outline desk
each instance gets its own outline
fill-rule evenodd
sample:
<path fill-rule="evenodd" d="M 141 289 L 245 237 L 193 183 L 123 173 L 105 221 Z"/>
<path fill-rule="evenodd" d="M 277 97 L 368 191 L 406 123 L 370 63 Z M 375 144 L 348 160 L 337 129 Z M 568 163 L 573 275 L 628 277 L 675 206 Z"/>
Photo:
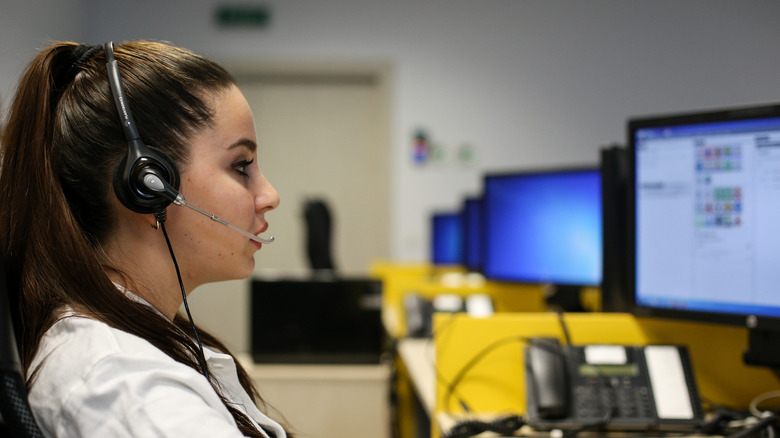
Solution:
<path fill-rule="evenodd" d="M 403 362 L 409 375 L 414 392 L 420 400 L 426 414 L 432 421 L 433 428 L 442 431 L 447 431 L 465 418 L 461 416 L 448 414 L 443 412 L 436 412 L 436 378 L 434 365 L 435 357 L 434 344 L 428 339 L 418 339 L 408 338 L 399 340 L 397 347 L 398 355 Z M 535 431 L 525 425 L 519 432 L 524 437 L 550 437 L 551 433 Z M 490 421 L 500 414 L 490 414 L 484 413 L 477 415 L 469 415 L 468 419 Z M 637 433 L 629 434 L 621 434 L 617 432 L 610 432 L 609 437 L 637 437 Z M 581 437 L 603 437 L 605 434 L 583 433 Z M 641 435 L 645 438 L 652 436 L 670 436 L 659 433 Z M 486 436 L 495 436 L 497 435 L 486 433 Z"/>
<path fill-rule="evenodd" d="M 701 396 L 714 403 L 744 409 L 754 397 L 778 386 L 778 378 L 767 370 L 742 365 L 741 354 L 745 347 L 744 329 L 701 323 L 639 319 L 627 314 L 591 314 L 564 314 L 573 344 L 580 345 L 605 343 L 622 345 L 679 344 L 688 346 Z M 473 358 L 488 345 L 509 337 L 562 337 L 561 325 L 556 315 L 544 313 L 498 314 L 486 319 L 471 318 L 466 315 L 435 319 L 435 332 L 440 333 L 434 340 L 418 339 L 399 339 L 397 345 L 398 356 L 408 374 L 408 385 L 417 397 L 431 424 L 431 436 L 438 437 L 441 430 L 448 430 L 462 415 L 454 400 L 450 400 L 454 415 L 449 415 L 442 404 L 446 389 L 442 381 L 453 378 Z M 465 378 L 459 381 L 458 391 L 474 410 L 486 416 L 525 412 L 525 397 L 524 360 L 520 341 L 505 344 L 471 367 Z M 718 339 L 718 348 L 712 348 L 711 339 Z"/>
<path fill-rule="evenodd" d="M 433 343 L 427 339 L 417 339 L 410 338 L 406 339 L 401 339 L 398 343 L 398 353 L 406 368 L 409 374 L 413 389 L 418 397 L 426 413 L 431 417 L 435 411 L 436 401 L 436 381 L 434 364 L 435 358 Z"/>
<path fill-rule="evenodd" d="M 431 421 L 435 429 L 446 431 L 463 419 L 443 412 L 436 413 L 436 382 L 435 359 L 435 348 L 433 343 L 430 339 L 406 338 L 399 340 L 397 347 L 398 354 L 408 373 L 411 382 L 412 388 L 420 401 L 425 413 Z M 490 415 L 482 415 L 475 418 L 490 419 Z M 524 435 L 528 436 L 532 431 L 528 431 Z"/>

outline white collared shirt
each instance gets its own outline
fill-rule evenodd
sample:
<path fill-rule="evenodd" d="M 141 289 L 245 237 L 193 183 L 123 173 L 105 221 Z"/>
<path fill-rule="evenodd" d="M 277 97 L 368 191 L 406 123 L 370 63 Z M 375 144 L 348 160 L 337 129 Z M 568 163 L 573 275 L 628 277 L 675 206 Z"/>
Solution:
<path fill-rule="evenodd" d="M 189 367 L 174 360 L 145 340 L 89 318 L 80 316 L 67 316 L 54 324 L 45 335 L 31 367 L 32 371 L 42 362 L 29 394 L 30 403 L 39 425 L 46 437 L 142 437 L 233 438 L 242 436 L 233 418 L 205 377 Z M 257 424 L 279 438 L 287 437 L 282 427 L 262 413 L 239 384 L 235 363 L 232 357 L 206 348 L 204 352 L 211 373 L 220 382 L 223 395 Z"/>

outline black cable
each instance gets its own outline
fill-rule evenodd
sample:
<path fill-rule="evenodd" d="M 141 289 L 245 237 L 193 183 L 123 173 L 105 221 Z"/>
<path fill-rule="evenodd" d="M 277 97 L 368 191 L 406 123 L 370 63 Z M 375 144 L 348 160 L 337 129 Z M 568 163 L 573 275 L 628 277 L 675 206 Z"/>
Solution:
<path fill-rule="evenodd" d="M 707 435 L 724 435 L 729 426 L 732 421 L 741 420 L 745 418 L 745 413 L 723 407 L 719 407 L 714 412 L 709 419 L 698 426 L 697 431 L 700 433 Z"/>
<path fill-rule="evenodd" d="M 445 412 L 450 413 L 449 401 L 455 390 L 455 388 L 469 370 L 473 367 L 489 353 L 493 350 L 507 343 L 515 341 L 529 343 L 533 342 L 533 338 L 521 336 L 515 336 L 500 339 L 490 344 L 482 350 L 469 361 L 450 382 L 447 388 L 443 402 Z M 571 340 L 568 328 L 561 312 L 556 312 L 567 345 L 571 345 Z M 613 413 L 614 407 L 610 407 L 605 418 L 598 421 L 598 424 L 611 421 Z M 461 397 L 458 397 L 460 404 L 468 413 L 469 409 Z M 542 342 L 541 347 L 546 348 Z"/>
<path fill-rule="evenodd" d="M 165 219 L 164 216 L 158 215 L 156 217 L 161 228 L 175 268 L 183 299 L 184 306 L 191 325 L 199 348 L 200 357 L 199 357 L 203 369 L 203 373 L 207 380 L 210 380 L 208 368 L 202 343 L 192 317 L 190 311 L 187 300 L 187 298 L 178 264 L 167 233 L 164 224 Z"/>
<path fill-rule="evenodd" d="M 441 438 L 466 438 L 481 434 L 483 432 L 493 432 L 501 436 L 512 436 L 526 424 L 522 416 L 516 415 L 508 415 L 510 416 L 500 417 L 489 421 L 473 420 L 465 420 L 458 423 L 451 428 L 446 432 L 442 434 Z"/>
<path fill-rule="evenodd" d="M 440 324 L 437 331 L 433 333 L 431 337 L 426 342 L 426 348 L 432 345 L 434 340 L 442 336 L 446 331 L 452 324 L 457 314 L 458 313 L 451 313 L 450 316 L 445 323 Z M 452 384 L 442 375 L 435 359 L 431 361 L 431 363 L 437 380 L 446 387 L 448 387 Z M 452 393 L 457 399 L 458 402 L 466 412 L 470 412 L 470 408 L 460 393 L 453 388 Z M 442 341 L 438 343 L 440 350 L 444 350 L 445 343 Z"/>
<path fill-rule="evenodd" d="M 488 431 L 489 430 L 503 436 L 510 436 L 526 424 L 524 418 L 518 415 L 509 415 L 511 416 L 502 417 L 495 419 L 489 423 Z"/>
<path fill-rule="evenodd" d="M 442 438 L 466 438 L 474 436 L 487 431 L 493 432 L 501 436 L 513 436 L 515 432 L 521 428 L 525 423 L 522 417 L 517 415 L 509 415 L 511 416 L 500 417 L 490 421 L 471 420 L 467 420 L 460 422 L 455 425 L 448 431 L 442 435 Z"/>
<path fill-rule="evenodd" d="M 727 437 L 728 438 L 747 438 L 756 435 L 766 428 L 770 436 L 774 435 L 775 431 L 773 429 L 778 420 L 777 416 L 773 414 L 769 414 L 760 419 L 758 422 Z"/>
<path fill-rule="evenodd" d="M 455 425 L 447 432 L 442 434 L 440 438 L 465 438 L 477 435 L 488 430 L 486 422 L 475 420 L 466 420 L 460 422 Z"/>
<path fill-rule="evenodd" d="M 557 314 L 558 318 L 564 337 L 566 345 L 571 345 L 571 339 L 568 328 L 563 316 L 563 312 L 555 310 L 556 315 Z"/>
<path fill-rule="evenodd" d="M 447 388 L 443 402 L 445 412 L 449 413 L 449 400 L 457 385 L 470 370 L 488 354 L 499 347 L 512 342 L 529 342 L 529 339 L 525 337 L 512 336 L 495 341 L 484 348 L 468 362 L 450 382 Z"/>

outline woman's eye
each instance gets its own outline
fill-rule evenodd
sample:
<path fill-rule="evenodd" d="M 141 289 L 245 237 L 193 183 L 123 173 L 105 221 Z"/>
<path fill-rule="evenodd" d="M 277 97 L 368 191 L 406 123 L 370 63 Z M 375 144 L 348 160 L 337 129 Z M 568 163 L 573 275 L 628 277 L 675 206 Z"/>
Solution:
<path fill-rule="evenodd" d="M 250 160 L 245 160 L 245 159 L 240 161 L 233 164 L 233 168 L 241 175 L 245 177 L 248 177 L 248 168 L 254 161 L 254 159 Z"/>

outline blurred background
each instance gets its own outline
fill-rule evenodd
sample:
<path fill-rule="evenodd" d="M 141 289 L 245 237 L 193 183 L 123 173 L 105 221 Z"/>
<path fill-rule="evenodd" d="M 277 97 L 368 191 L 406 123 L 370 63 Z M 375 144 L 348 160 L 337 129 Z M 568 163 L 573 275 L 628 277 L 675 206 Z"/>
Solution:
<path fill-rule="evenodd" d="M 772 0 L 662 0 L 650 1 L 442 0 L 416 1 L 316 0 L 236 2 L 213 0 L 30 0 L 23 2 L 3 0 L 0 26 L 0 108 L 5 115 L 20 73 L 38 50 L 56 39 L 92 43 L 141 39 L 162 40 L 191 49 L 226 65 L 236 76 L 254 111 L 259 136 L 261 169 L 281 194 L 282 206 L 268 217 L 277 242 L 264 248 L 257 257 L 257 273 L 306 271 L 304 204 L 312 199 L 326 201 L 331 214 L 333 262 L 342 273 L 364 275 L 375 260 L 427 261 L 429 257 L 429 217 L 436 211 L 458 209 L 464 196 L 479 193 L 484 173 L 505 170 L 598 165 L 600 147 L 623 142 L 628 117 L 776 101 L 780 95 L 780 58 L 774 56 L 780 36 L 780 3 Z M 220 289 L 221 293 L 193 295 L 200 323 L 216 327 L 239 352 L 247 350 L 246 317 L 231 317 L 246 307 L 247 281 L 203 287 Z"/>
<path fill-rule="evenodd" d="M 428 218 L 433 210 L 456 208 L 465 193 L 478 191 L 485 170 L 597 164 L 599 146 L 624 141 L 625 121 L 630 116 L 774 101 L 780 94 L 776 41 L 780 40 L 780 3 L 770 0 L 547 1 L 543 0 L 399 0 L 395 1 L 337 0 L 256 1 L 182 0 L 32 0 L 21 2 L 3 0 L 0 20 L 0 107 L 5 112 L 22 68 L 40 47 L 55 39 L 92 43 L 141 39 L 166 40 L 218 60 L 240 76 L 258 121 L 262 169 L 282 195 L 282 208 L 269 219 L 279 242 L 261 253 L 258 264 L 270 268 L 293 269 L 305 267 L 305 257 L 292 250 L 299 244 L 286 228 L 300 227 L 301 203 L 308 197 L 326 197 L 333 209 L 338 259 L 341 269 L 363 272 L 374 258 L 425 260 L 428 256 Z M 414 142 L 419 133 L 427 140 L 430 154 L 421 161 L 414 157 Z"/>
<path fill-rule="evenodd" d="M 257 273 L 306 271 L 304 204 L 310 199 L 325 200 L 331 211 L 333 260 L 341 273 L 364 275 L 375 260 L 427 261 L 429 257 L 429 217 L 436 211 L 458 209 L 464 196 L 479 193 L 484 173 L 505 170 L 598 165 L 598 150 L 606 144 L 624 143 L 626 119 L 635 116 L 776 101 L 780 95 L 780 58 L 774 56 L 780 36 L 780 3 L 772 0 L 666 0 L 652 1 L 441 0 L 417 1 L 315 0 L 239 2 L 212 0 L 30 0 L 23 2 L 3 0 L 0 20 L 0 107 L 4 115 L 25 65 L 41 47 L 59 39 L 88 43 L 145 39 L 168 41 L 219 61 L 235 74 L 254 111 L 260 146 L 260 168 L 280 193 L 282 206 L 268 217 L 277 242 L 264 248 L 257 256 Z M 218 288 L 222 293 L 193 295 L 200 323 L 217 327 L 239 351 L 247 349 L 246 318 L 229 317 L 246 306 L 246 281 L 203 287 Z"/>

